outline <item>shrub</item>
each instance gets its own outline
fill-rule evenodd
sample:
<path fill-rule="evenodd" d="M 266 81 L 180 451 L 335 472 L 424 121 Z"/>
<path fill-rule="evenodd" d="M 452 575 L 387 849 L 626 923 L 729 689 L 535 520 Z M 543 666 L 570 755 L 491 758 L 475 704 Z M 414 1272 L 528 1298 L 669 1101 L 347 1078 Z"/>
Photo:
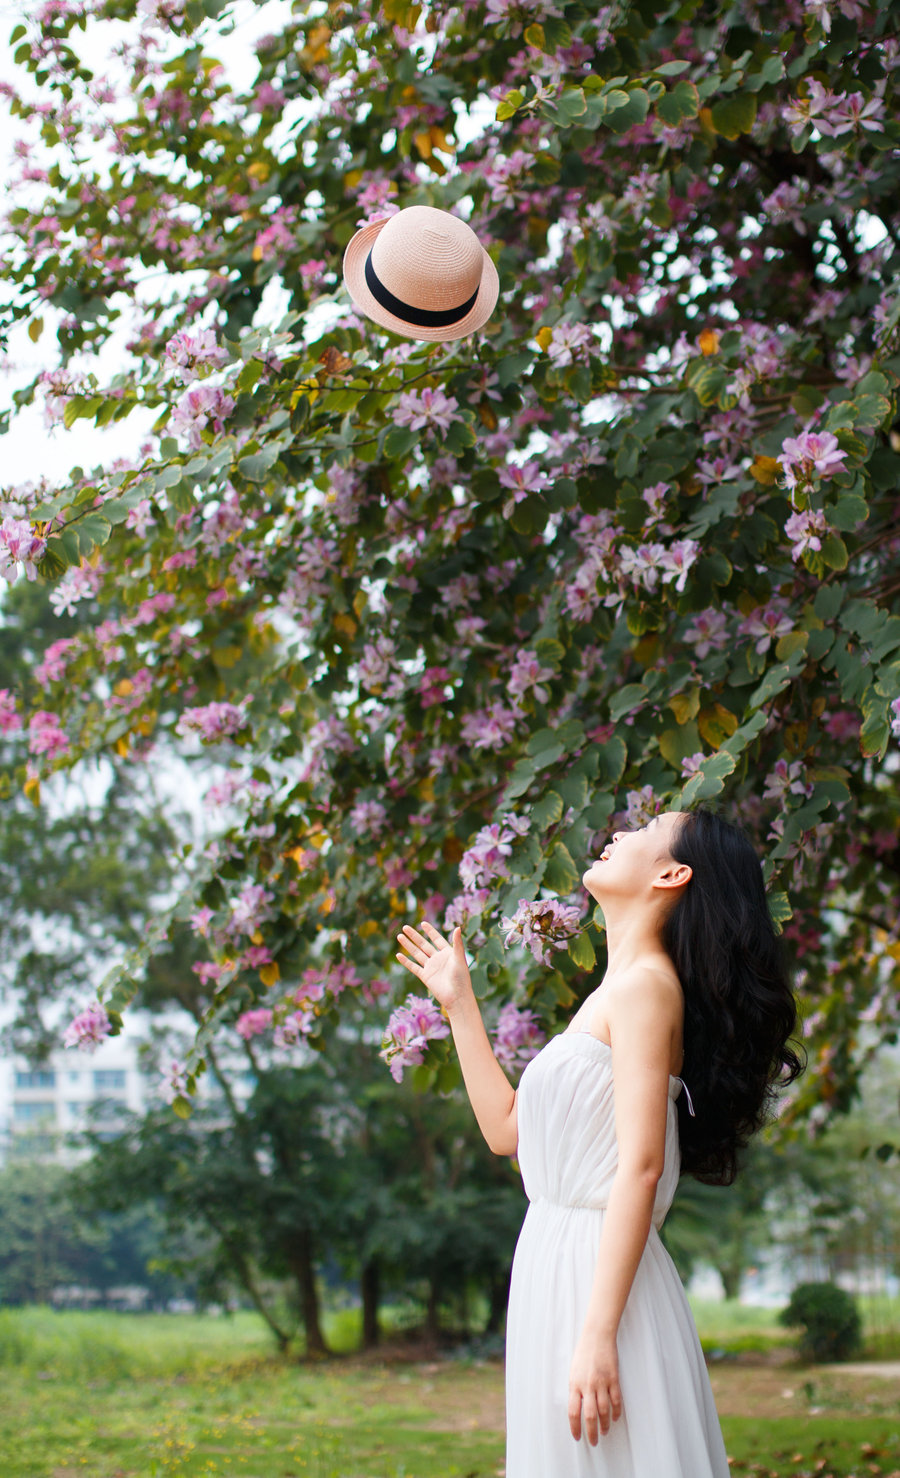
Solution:
<path fill-rule="evenodd" d="M 861 1341 L 861 1321 L 855 1298 L 833 1283 L 807 1283 L 798 1286 L 792 1293 L 789 1303 L 779 1316 L 782 1323 L 790 1327 L 802 1327 L 799 1348 L 800 1354 L 821 1362 L 847 1359 L 858 1351 Z"/>

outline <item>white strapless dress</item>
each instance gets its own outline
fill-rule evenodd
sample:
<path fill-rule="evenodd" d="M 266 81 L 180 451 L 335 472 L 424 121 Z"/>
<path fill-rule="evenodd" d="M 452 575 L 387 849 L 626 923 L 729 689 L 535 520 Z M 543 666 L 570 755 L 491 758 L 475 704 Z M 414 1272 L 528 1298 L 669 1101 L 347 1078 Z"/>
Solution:
<path fill-rule="evenodd" d="M 682 1087 L 680 1079 L 670 1078 L 664 1171 L 657 1192 L 649 1237 L 619 1326 L 618 1349 L 624 1413 L 595 1447 L 571 1437 L 567 1418 L 569 1365 L 585 1318 L 598 1252 L 604 1213 L 617 1164 L 611 1049 L 589 1032 L 565 1032 L 552 1039 L 525 1068 L 518 1091 L 518 1160 L 530 1204 L 516 1248 L 509 1301 L 506 1368 L 507 1445 L 506 1478 L 728 1478 L 729 1467 L 700 1343 L 683 1287 L 658 1232 L 672 1201 L 681 1169 L 675 1101 Z"/>

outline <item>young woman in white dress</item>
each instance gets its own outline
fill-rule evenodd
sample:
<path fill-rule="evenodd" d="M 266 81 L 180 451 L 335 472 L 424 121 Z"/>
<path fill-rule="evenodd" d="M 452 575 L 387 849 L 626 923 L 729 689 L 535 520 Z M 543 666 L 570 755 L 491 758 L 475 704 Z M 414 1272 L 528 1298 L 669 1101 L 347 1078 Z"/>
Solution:
<path fill-rule="evenodd" d="M 658 1234 L 682 1171 L 724 1184 L 734 1178 L 737 1152 L 766 1119 L 773 1096 L 802 1069 L 789 1041 L 797 1023 L 793 992 L 767 908 L 760 863 L 744 834 L 710 810 L 662 813 L 640 830 L 620 831 L 584 875 L 583 884 L 604 912 L 608 958 L 606 974 L 569 1023 L 526 1068 L 516 1092 L 495 1058 L 473 989 L 459 928 L 448 941 L 430 922 L 402 929 L 398 959 L 432 992 L 449 1019 L 467 1091 L 482 1133 L 494 1153 L 518 1157 L 530 1203 L 514 1259 L 507 1330 L 507 1478 L 727 1478 L 729 1468 L 696 1330 L 678 1277 Z"/>

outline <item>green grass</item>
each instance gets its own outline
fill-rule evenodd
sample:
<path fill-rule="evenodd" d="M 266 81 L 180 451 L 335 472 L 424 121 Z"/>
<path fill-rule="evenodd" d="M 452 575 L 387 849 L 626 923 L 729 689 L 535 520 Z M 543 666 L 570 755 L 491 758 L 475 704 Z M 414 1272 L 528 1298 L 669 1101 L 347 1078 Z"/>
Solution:
<path fill-rule="evenodd" d="M 268 1333 L 250 1313 L 228 1318 L 61 1313 L 30 1309 L 0 1311 L 0 1363 L 3 1386 L 0 1421 L 3 1478 L 315 1478 L 497 1478 L 503 1467 L 501 1364 L 458 1359 L 410 1362 L 349 1358 L 308 1366 L 272 1357 Z M 892 1473 L 900 1466 L 900 1406 L 894 1381 L 831 1376 L 827 1370 L 772 1363 L 721 1362 L 711 1368 L 734 1472 L 768 1478 L 843 1478 Z M 710 1339 L 725 1340 L 765 1337 L 770 1311 L 698 1305 L 698 1320 Z M 333 1341 L 347 1343 L 355 1334 L 355 1315 L 346 1311 L 328 1321 Z"/>

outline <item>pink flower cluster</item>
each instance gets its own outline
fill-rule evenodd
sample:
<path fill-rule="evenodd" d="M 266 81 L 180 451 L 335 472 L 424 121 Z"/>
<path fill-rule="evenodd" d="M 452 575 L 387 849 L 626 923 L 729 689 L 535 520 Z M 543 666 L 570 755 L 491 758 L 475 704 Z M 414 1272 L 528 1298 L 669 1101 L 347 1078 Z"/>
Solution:
<path fill-rule="evenodd" d="M 236 1027 L 237 1033 L 246 1041 L 266 1031 L 272 1026 L 273 1012 L 270 1008 L 256 1008 L 243 1013 L 237 1020 Z"/>
<path fill-rule="evenodd" d="M 782 445 L 782 451 L 777 459 L 782 467 L 786 484 L 791 491 L 799 485 L 806 486 L 817 478 L 830 477 L 844 470 L 846 454 L 840 449 L 837 437 L 829 432 L 818 433 L 805 431 L 795 438 L 787 438 Z"/>
<path fill-rule="evenodd" d="M 99 1044 L 111 1031 L 111 1024 L 105 1008 L 99 1002 L 95 1002 L 74 1018 L 64 1034 L 63 1043 L 66 1048 L 77 1046 L 80 1050 L 93 1052 Z"/>
<path fill-rule="evenodd" d="M 61 728 L 59 716 L 54 713 L 42 710 L 33 714 L 29 723 L 29 751 L 36 756 L 47 754 L 52 759 L 66 752 L 70 747 L 69 739 Z"/>
<path fill-rule="evenodd" d="M 891 719 L 891 730 L 894 737 L 900 738 L 900 696 L 892 701 L 890 705 Z"/>
<path fill-rule="evenodd" d="M 547 703 L 549 699 L 549 690 L 544 684 L 553 679 L 555 675 L 552 669 L 541 666 L 534 652 L 527 649 L 520 649 L 511 668 L 506 690 L 518 705 L 530 690 L 537 702 Z"/>
<path fill-rule="evenodd" d="M 457 413 L 459 408 L 458 402 L 453 396 L 448 396 L 440 389 L 426 388 L 419 392 L 407 392 L 400 395 L 393 412 L 393 419 L 397 425 L 408 426 L 414 430 L 424 429 L 443 432 L 448 431 L 453 422 L 462 419 Z"/>
<path fill-rule="evenodd" d="M 511 1002 L 501 1009 L 493 1035 L 494 1053 L 501 1066 L 509 1072 L 518 1072 L 537 1054 L 546 1037 L 540 1027 L 535 1013 L 527 1009 L 519 1009 Z"/>
<path fill-rule="evenodd" d="M 213 329 L 203 328 L 192 334 L 186 331 L 177 332 L 167 343 L 165 349 L 166 360 L 174 369 L 177 377 L 182 384 L 187 384 L 213 371 L 220 369 L 229 360 L 228 352 L 217 343 Z"/>
<path fill-rule="evenodd" d="M 31 525 L 27 520 L 8 515 L 0 522 L 0 575 L 10 584 L 15 582 L 20 572 L 19 565 L 23 567 L 27 580 L 34 581 L 37 575 L 36 563 L 42 558 L 46 548 L 46 541 L 34 534 Z"/>
<path fill-rule="evenodd" d="M 500 750 L 512 740 L 521 721 L 521 712 L 517 709 L 506 708 L 498 701 L 494 701 L 488 708 L 477 710 L 463 716 L 461 726 L 461 738 L 475 749 Z"/>
<path fill-rule="evenodd" d="M 794 137 L 799 135 L 807 125 L 812 124 L 821 135 L 833 137 L 851 130 L 883 131 L 884 101 L 876 96 L 866 100 L 862 93 L 847 94 L 830 92 L 822 83 L 813 78 L 806 78 L 807 96 L 797 98 L 782 111 Z"/>
<path fill-rule="evenodd" d="M 529 828 L 529 821 L 525 818 L 507 814 L 499 823 L 494 823 L 480 829 L 473 843 L 465 852 L 459 863 L 459 874 L 465 890 L 469 892 L 490 883 L 494 879 L 508 876 L 506 860 L 511 854 L 515 839 L 526 834 Z"/>
<path fill-rule="evenodd" d="M 552 960 L 552 951 L 565 949 L 571 939 L 581 932 L 581 912 L 578 906 L 565 904 L 556 899 L 530 901 L 520 900 L 514 917 L 502 917 L 501 926 L 506 932 L 504 944 L 507 949 L 512 942 L 524 944 L 538 963 L 548 965 Z"/>
<path fill-rule="evenodd" d="M 169 421 L 169 429 L 173 435 L 185 435 L 191 448 L 195 450 L 203 446 L 203 432 L 209 425 L 216 433 L 224 430 L 224 422 L 234 409 L 235 403 L 234 398 L 219 387 L 202 384 L 195 385 L 187 391 L 173 411 Z"/>
<path fill-rule="evenodd" d="M 245 884 L 237 897 L 230 901 L 231 915 L 227 927 L 228 933 L 234 935 L 246 934 L 252 936 L 263 922 L 271 917 L 270 905 L 275 895 L 258 884 Z"/>
<path fill-rule="evenodd" d="M 429 1042 L 443 1039 L 450 1035 L 450 1028 L 436 1002 L 431 997 L 421 998 L 410 994 L 404 1003 L 391 1014 L 384 1035 L 380 1056 L 389 1066 L 392 1076 L 397 1083 L 401 1081 L 405 1067 L 419 1065 L 424 1062 L 425 1052 Z"/>
<path fill-rule="evenodd" d="M 187 1097 L 188 1093 L 187 1082 L 187 1069 L 177 1061 L 173 1059 L 163 1071 L 159 1087 L 159 1091 L 164 1100 L 171 1105 L 178 1097 Z"/>
<path fill-rule="evenodd" d="M 5 734 L 23 729 L 23 720 L 17 709 L 15 697 L 8 689 L 1 689 L 0 694 L 0 733 Z"/>
<path fill-rule="evenodd" d="M 823 511 L 808 509 L 793 514 L 785 522 L 785 532 L 791 543 L 792 558 L 796 563 L 807 550 L 815 552 L 821 551 L 823 538 L 830 530 Z"/>
<path fill-rule="evenodd" d="M 84 562 L 68 569 L 50 592 L 49 600 L 55 614 L 59 616 L 63 614 L 74 615 L 77 603 L 97 593 L 101 586 L 104 567 L 100 565 L 90 565 Z"/>
<path fill-rule="evenodd" d="M 234 735 L 247 726 L 249 722 L 245 706 L 249 700 L 245 698 L 239 705 L 223 702 L 213 702 L 207 705 L 186 709 L 181 716 L 176 727 L 176 732 L 183 736 L 192 733 L 198 733 L 204 743 L 218 742 Z"/>

